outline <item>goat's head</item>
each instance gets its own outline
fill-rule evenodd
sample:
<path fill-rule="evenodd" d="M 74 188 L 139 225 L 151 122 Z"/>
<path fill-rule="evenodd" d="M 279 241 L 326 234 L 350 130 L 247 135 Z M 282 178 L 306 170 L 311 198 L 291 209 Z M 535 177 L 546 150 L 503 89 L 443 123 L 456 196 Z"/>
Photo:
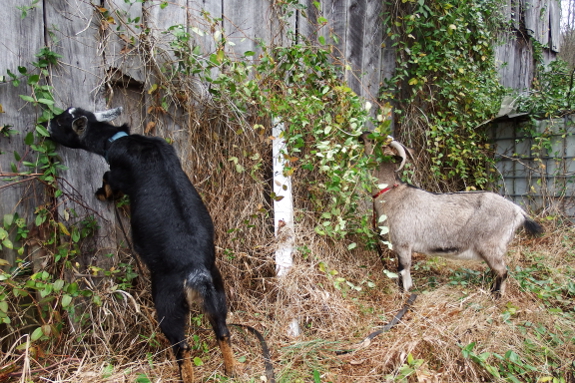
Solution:
<path fill-rule="evenodd" d="M 94 113 L 78 108 L 69 108 L 62 113 L 49 120 L 46 125 L 51 139 L 56 142 L 64 146 L 72 148 L 80 148 L 92 151 L 94 143 L 89 141 L 95 140 L 95 137 L 90 138 L 90 130 L 97 130 L 102 131 L 97 135 L 102 136 L 119 129 L 107 123 L 119 116 L 123 109 L 119 107 L 107 111 Z"/>
<path fill-rule="evenodd" d="M 401 160 L 400 164 L 395 171 L 397 172 L 401 171 L 404 166 L 407 159 L 407 155 L 413 158 L 409 149 L 404 146 L 398 141 L 389 135 L 382 144 L 381 148 L 383 156 L 399 157 Z M 361 137 L 366 147 L 366 151 L 369 155 L 373 154 L 372 140 L 368 137 L 370 133 L 364 133 Z"/>

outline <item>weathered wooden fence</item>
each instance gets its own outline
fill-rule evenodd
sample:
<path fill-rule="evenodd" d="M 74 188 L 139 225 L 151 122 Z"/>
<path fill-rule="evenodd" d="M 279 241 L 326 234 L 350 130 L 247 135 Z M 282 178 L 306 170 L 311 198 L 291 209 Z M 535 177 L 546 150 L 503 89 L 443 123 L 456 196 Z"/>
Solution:
<path fill-rule="evenodd" d="M 60 197 L 55 201 L 43 192 L 43 186 L 33 175 L 15 180 L 8 178 L 15 171 L 23 171 L 23 161 L 33 160 L 33 155 L 22 141 L 27 133 L 34 130 L 39 110 L 23 100 L 18 96 L 31 94 L 25 80 L 15 87 L 8 82 L 7 69 L 18 74 L 18 66 L 34 70 L 35 55 L 45 46 L 62 55 L 60 65 L 49 67 L 48 83 L 53 86 L 57 106 L 78 106 L 93 110 L 122 105 L 126 111 L 120 122 L 129 122 L 135 132 L 142 132 L 151 121 L 149 110 L 158 102 L 148 90 L 161 74 L 156 64 L 174 59 L 169 45 L 170 35 L 164 33 L 168 28 L 179 25 L 193 36 L 192 44 L 199 47 L 202 56 L 214 53 L 216 42 L 225 37 L 229 53 L 242 57 L 245 51 L 255 52 L 252 60 L 257 60 L 261 49 L 257 42 L 262 41 L 269 45 L 284 45 L 307 38 L 317 42 L 320 38 L 330 45 L 336 58 L 346 69 L 346 80 L 359 95 L 376 104 L 380 83 L 392 75 L 395 62 L 393 47 L 385 35 L 383 21 L 389 13 L 386 3 L 380 0 L 327 0 L 319 2 L 301 0 L 298 7 L 286 7 L 287 2 L 268 0 L 233 1 L 229 0 L 149 0 L 141 1 L 107 0 L 52 0 L 35 3 L 22 18 L 22 0 L 3 0 L 2 7 L 4 21 L 1 36 L 0 75 L 7 81 L 0 83 L 0 127 L 10 126 L 19 133 L 11 137 L 0 136 L 0 177 L 0 216 L 15 212 L 31 219 L 37 206 L 53 204 L 64 218 L 74 219 L 73 210 L 83 209 L 97 217 L 100 229 L 92 245 L 86 250 L 86 263 L 102 258 L 99 254 L 114 254 L 116 250 L 115 217 L 108 205 L 97 203 L 93 195 L 107 166 L 102 158 L 82 151 L 59 148 L 63 163 L 70 169 L 62 173 L 61 187 L 67 188 L 66 198 Z M 509 0 L 506 11 L 514 22 L 509 33 L 502 37 L 503 45 L 497 47 L 503 84 L 519 89 L 528 88 L 532 75 L 532 38 L 551 47 L 543 52 L 551 60 L 558 49 L 558 8 L 555 0 L 533 0 L 518 2 Z M 180 124 L 187 119 L 172 108 L 168 114 L 153 118 L 157 134 L 173 137 L 176 145 L 184 145 L 185 130 Z M 16 255 L 4 248 L 2 257 L 12 263 Z"/>

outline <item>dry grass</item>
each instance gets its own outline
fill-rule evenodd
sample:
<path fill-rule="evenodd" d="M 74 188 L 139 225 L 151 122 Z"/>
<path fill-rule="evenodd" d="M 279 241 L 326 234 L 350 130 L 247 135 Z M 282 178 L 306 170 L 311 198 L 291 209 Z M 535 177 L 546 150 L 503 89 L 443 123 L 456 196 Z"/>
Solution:
<path fill-rule="evenodd" d="M 575 326 L 572 300 L 563 306 L 564 315 L 551 313 L 543 298 L 520 286 L 517 279 L 511 278 L 507 296 L 495 301 L 489 293 L 489 277 L 482 281 L 484 265 L 446 261 L 428 261 L 421 257 L 416 260 L 420 266 L 413 274 L 419 295 L 413 307 L 396 327 L 374 339 L 369 347 L 338 357 L 336 352 L 360 342 L 371 331 L 387 323 L 402 306 L 406 298 L 383 273 L 384 265 L 374 252 L 361 250 L 347 251 L 343 245 L 313 234 L 304 218 L 299 226 L 298 244 L 306 246 L 309 251 L 296 253 L 296 264 L 288 275 L 280 280 L 273 276 L 273 246 L 269 232 L 259 236 L 260 228 L 242 237 L 251 244 L 233 248 L 237 232 L 219 232 L 219 265 L 226 278 L 231 310 L 229 322 L 252 325 L 263 333 L 271 349 L 277 379 L 281 382 L 314 382 L 314 371 L 322 382 L 370 382 L 393 381 L 407 362 L 409 353 L 415 360 L 422 359 L 407 382 L 480 382 L 497 380 L 484 368 L 462 355 L 462 347 L 476 341 L 475 354 L 487 352 L 503 355 L 510 350 L 521 356 L 523 362 L 544 366 L 542 358 L 563 362 L 562 366 L 517 377 L 522 382 L 555 375 L 573 380 L 573 365 Z M 166 341 L 159 332 L 145 277 L 121 299 L 109 292 L 109 287 L 101 286 L 98 292 L 103 299 L 103 306 L 87 305 L 91 326 L 81 333 L 65 332 L 55 344 L 42 344 L 32 350 L 11 350 L 2 357 L 1 364 L 25 375 L 0 375 L 5 381 L 104 382 L 126 382 L 141 381 L 164 382 L 177 381 L 177 369 Z M 509 270 L 534 264 L 534 258 L 554 272 L 557 286 L 565 286 L 572 281 L 575 259 L 571 226 L 553 227 L 549 224 L 544 238 L 532 239 L 519 236 L 509 248 Z M 192 320 L 190 333 L 193 343 L 200 347 L 194 353 L 204 364 L 196 368 L 197 381 L 224 381 L 222 359 L 207 322 Z M 231 381 L 256 383 L 265 374 L 258 341 L 243 330 L 233 327 L 234 352 L 240 363 L 239 376 Z M 333 276 L 320 270 L 319 262 L 326 264 L 328 270 L 338 269 L 338 276 L 362 287 L 361 291 L 335 289 Z M 297 319 L 303 330 L 298 338 L 289 338 L 286 330 L 292 319 Z M 453 284 L 467 281 L 453 277 L 457 271 L 464 271 L 473 278 L 469 285 Z M 511 308 L 515 310 L 506 320 L 504 313 Z M 376 286 L 369 289 L 365 281 L 372 281 Z M 488 363 L 496 365 L 497 361 L 492 357 Z M 50 366 L 40 373 L 41 366 Z"/>

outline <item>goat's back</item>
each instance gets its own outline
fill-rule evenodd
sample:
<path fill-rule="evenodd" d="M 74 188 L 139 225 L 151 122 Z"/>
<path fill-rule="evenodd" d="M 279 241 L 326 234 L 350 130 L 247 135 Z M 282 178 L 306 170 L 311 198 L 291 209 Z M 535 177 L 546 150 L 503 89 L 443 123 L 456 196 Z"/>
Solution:
<path fill-rule="evenodd" d="M 410 246 L 415 251 L 428 254 L 440 251 L 459 253 L 475 247 L 492 246 L 506 246 L 513 237 L 515 230 L 525 222 L 525 212 L 517 205 L 494 193 L 489 192 L 431 193 L 408 185 L 402 184 L 385 195 L 383 209 L 389 220 L 391 240 L 394 246 Z"/>
<path fill-rule="evenodd" d="M 213 224 L 210 216 L 198 193 L 183 170 L 173 147 L 161 139 L 136 135 L 131 135 L 114 143 L 108 155 L 111 167 L 114 171 L 124 175 L 125 183 L 119 188 L 130 197 L 131 220 L 133 232 L 133 239 L 138 251 L 146 263 L 156 271 L 164 269 L 171 270 L 184 269 L 192 264 L 211 268 L 213 263 Z"/>

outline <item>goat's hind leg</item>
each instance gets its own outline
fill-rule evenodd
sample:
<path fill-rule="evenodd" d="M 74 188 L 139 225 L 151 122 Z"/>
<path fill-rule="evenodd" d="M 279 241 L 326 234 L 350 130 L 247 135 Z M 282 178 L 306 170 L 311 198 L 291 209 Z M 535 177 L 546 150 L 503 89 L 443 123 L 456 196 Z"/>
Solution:
<path fill-rule="evenodd" d="M 190 358 L 191 354 L 189 346 L 186 340 L 185 331 L 190 309 L 184 289 L 184 279 L 177 275 L 167 275 L 160 277 L 152 276 L 152 292 L 156 310 L 161 330 L 171 343 L 176 358 L 179 366 L 180 376 L 184 383 L 192 383 L 194 379 L 193 366 Z"/>
<path fill-rule="evenodd" d="M 209 274 L 205 271 L 195 271 L 191 273 L 186 282 L 186 286 L 188 289 L 188 301 L 195 300 L 202 304 L 203 310 L 211 324 L 215 333 L 218 343 L 223 355 L 225 372 L 229 376 L 234 376 L 235 372 L 235 365 L 230 338 L 230 333 L 226 323 L 227 311 L 225 292 L 221 275 L 215 265 Z"/>
<path fill-rule="evenodd" d="M 501 255 L 492 257 L 482 257 L 486 262 L 492 271 L 494 278 L 493 284 L 491 290 L 495 297 L 499 298 L 505 294 L 506 286 L 506 282 L 508 275 L 507 267 L 503 258 L 504 256 L 504 251 Z"/>
<path fill-rule="evenodd" d="M 398 246 L 395 250 L 398 260 L 398 269 L 397 267 L 399 277 L 398 281 L 400 289 L 404 292 L 407 292 L 412 286 L 412 279 L 410 273 L 411 264 L 412 260 L 412 253 L 411 248 L 407 247 Z"/>

